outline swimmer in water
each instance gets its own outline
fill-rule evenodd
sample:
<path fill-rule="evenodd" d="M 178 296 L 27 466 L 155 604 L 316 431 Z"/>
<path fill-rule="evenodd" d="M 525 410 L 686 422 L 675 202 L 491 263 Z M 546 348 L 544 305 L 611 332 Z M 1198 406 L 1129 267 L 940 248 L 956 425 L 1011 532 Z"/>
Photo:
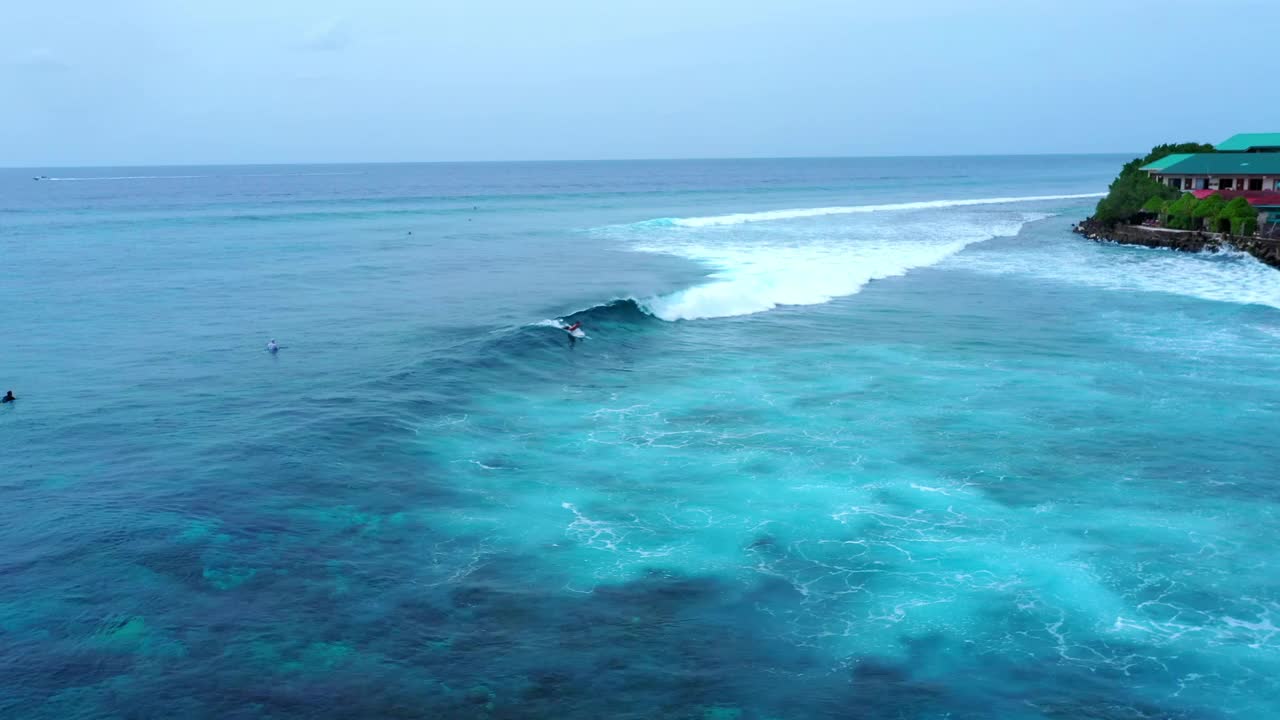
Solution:
<path fill-rule="evenodd" d="M 275 340 L 276 339 L 271 339 L 267 345 L 267 351 L 273 354 L 275 353 L 280 349 Z"/>
<path fill-rule="evenodd" d="M 16 399 L 14 395 L 12 390 L 9 390 L 0 402 L 1 403 L 7 403 L 14 402 Z"/>

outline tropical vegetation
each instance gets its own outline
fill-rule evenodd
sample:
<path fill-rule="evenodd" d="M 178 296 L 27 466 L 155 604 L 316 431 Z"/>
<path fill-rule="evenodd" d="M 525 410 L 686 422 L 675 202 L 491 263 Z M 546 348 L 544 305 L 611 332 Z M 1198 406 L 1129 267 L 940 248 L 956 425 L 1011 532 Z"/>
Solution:
<path fill-rule="evenodd" d="M 1108 195 L 1100 200 L 1094 214 L 1096 221 L 1108 227 L 1138 219 L 1144 211 L 1149 213 L 1156 212 L 1159 208 L 1148 210 L 1148 203 L 1154 208 L 1157 200 L 1162 204 L 1166 201 L 1175 201 L 1178 197 L 1178 191 L 1154 180 L 1139 168 L 1175 153 L 1213 152 L 1214 147 L 1208 144 L 1194 143 L 1158 144 L 1144 158 L 1137 158 L 1125 164 L 1117 178 L 1110 184 Z"/>
<path fill-rule="evenodd" d="M 1217 192 L 1198 201 L 1192 193 L 1185 193 L 1173 200 L 1162 201 L 1157 209 L 1151 201 L 1142 206 L 1143 212 L 1158 213 L 1165 227 L 1188 230 L 1205 230 L 1229 233 L 1236 235 L 1251 235 L 1257 231 L 1257 212 L 1242 196 L 1227 202 Z"/>

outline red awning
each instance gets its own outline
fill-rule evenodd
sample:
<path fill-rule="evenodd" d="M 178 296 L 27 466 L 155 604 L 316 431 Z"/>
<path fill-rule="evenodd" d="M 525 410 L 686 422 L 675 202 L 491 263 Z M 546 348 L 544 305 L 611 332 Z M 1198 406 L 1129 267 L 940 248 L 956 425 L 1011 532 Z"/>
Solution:
<path fill-rule="evenodd" d="M 1280 191 L 1250 191 L 1228 190 L 1190 190 L 1197 199 L 1203 199 L 1214 194 L 1218 194 L 1225 200 L 1229 201 L 1238 197 L 1244 197 L 1252 206 L 1280 206 Z"/>

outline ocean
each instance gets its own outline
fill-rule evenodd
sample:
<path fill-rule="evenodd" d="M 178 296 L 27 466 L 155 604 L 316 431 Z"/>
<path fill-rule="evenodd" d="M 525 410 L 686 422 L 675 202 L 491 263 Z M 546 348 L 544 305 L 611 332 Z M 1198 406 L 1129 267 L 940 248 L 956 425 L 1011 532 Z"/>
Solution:
<path fill-rule="evenodd" d="M 1072 234 L 1127 156 L 1009 157 L 0 170 L 0 389 L 18 397 L 0 411 L 0 718 L 686 718 L 695 720 L 920 719 L 1211 719 L 1280 717 L 1280 573 L 1272 553 L 1280 536 L 1280 274 L 1241 254 L 1196 255 L 1092 243 Z M 558 325 L 580 321 L 587 337 L 572 344 Z"/>

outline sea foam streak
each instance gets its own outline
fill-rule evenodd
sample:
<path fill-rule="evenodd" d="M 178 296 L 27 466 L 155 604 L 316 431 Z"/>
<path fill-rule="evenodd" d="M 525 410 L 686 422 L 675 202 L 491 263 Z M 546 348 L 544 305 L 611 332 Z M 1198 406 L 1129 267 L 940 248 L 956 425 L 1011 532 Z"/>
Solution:
<path fill-rule="evenodd" d="M 834 215 L 896 211 L 918 210 L 1042 201 L 1082 199 L 1102 197 L 1105 193 L 1073 194 L 948 200 L 925 201 L 872 205 L 788 209 L 701 217 L 675 218 L 663 218 L 647 221 L 647 224 L 695 228 Z"/>
<path fill-rule="evenodd" d="M 124 176 L 63 176 L 42 177 L 41 180 L 53 182 L 123 181 L 140 180 L 208 179 L 238 178 L 249 177 L 261 177 L 265 178 L 280 177 L 335 176 L 362 174 L 356 171 L 335 171 L 331 172 L 264 173 L 201 175 L 186 174 L 182 175 L 146 175 Z"/>

